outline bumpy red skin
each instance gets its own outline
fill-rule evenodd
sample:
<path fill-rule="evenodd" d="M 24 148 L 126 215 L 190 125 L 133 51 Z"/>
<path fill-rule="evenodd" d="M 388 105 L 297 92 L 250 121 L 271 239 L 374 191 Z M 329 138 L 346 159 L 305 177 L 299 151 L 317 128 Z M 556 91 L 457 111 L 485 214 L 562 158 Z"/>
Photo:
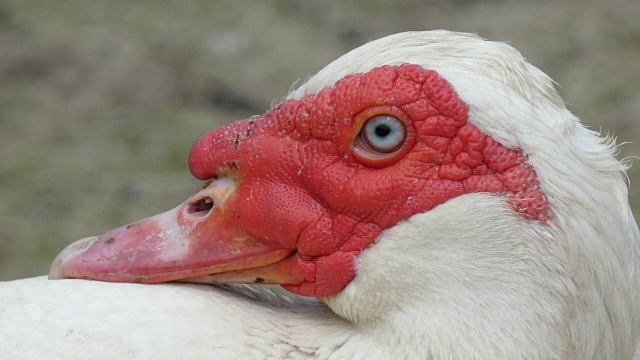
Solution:
<path fill-rule="evenodd" d="M 229 174 L 238 180 L 237 194 L 231 199 L 237 226 L 250 235 L 266 243 L 272 243 L 297 252 L 299 270 L 308 274 L 305 283 L 284 286 L 289 290 L 302 295 L 321 297 L 336 293 L 347 285 L 355 275 L 354 259 L 385 230 L 415 214 L 423 213 L 448 200 L 467 193 L 484 192 L 502 194 L 522 217 L 545 223 L 549 216 L 548 205 L 538 186 L 536 174 L 521 151 L 506 148 L 467 122 L 468 107 L 457 95 L 450 84 L 435 72 L 405 63 L 400 66 L 381 66 L 366 73 L 344 77 L 333 86 L 299 100 L 287 100 L 260 117 L 228 125 L 206 134 L 194 145 L 189 158 L 190 170 L 196 178 L 204 180 L 223 174 Z M 391 113 L 404 121 L 407 131 L 407 141 L 397 153 L 381 164 L 365 164 L 354 152 L 353 143 L 366 119 L 378 113 Z"/>

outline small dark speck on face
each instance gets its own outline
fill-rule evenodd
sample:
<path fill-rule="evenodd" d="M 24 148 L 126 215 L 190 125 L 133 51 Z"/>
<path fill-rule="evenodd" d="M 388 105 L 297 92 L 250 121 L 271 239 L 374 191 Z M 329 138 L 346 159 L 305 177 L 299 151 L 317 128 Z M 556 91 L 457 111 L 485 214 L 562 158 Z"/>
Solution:
<path fill-rule="evenodd" d="M 240 134 L 237 134 L 235 141 L 235 150 L 237 151 L 239 147 L 240 143 Z"/>
<path fill-rule="evenodd" d="M 126 226 L 126 228 L 127 230 L 135 226 L 137 226 L 137 224 L 135 223 L 133 223 Z"/>
<path fill-rule="evenodd" d="M 111 237 L 106 240 L 105 241 L 106 244 L 114 244 L 116 240 L 115 237 Z"/>
<path fill-rule="evenodd" d="M 265 279 L 263 278 L 257 277 L 259 278 L 256 278 L 254 282 L 256 283 L 260 283 L 265 281 Z"/>
<path fill-rule="evenodd" d="M 138 283 L 143 284 L 147 282 L 147 281 L 146 277 L 142 276 L 138 277 L 137 277 L 133 279 L 134 283 Z"/>

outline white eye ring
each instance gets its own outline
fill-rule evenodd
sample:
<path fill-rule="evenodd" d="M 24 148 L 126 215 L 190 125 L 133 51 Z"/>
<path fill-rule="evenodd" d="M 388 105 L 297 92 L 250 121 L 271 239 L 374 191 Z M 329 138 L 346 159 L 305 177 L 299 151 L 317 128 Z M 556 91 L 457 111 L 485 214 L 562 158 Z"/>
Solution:
<path fill-rule="evenodd" d="M 406 128 L 403 122 L 394 116 L 385 114 L 374 116 L 367 120 L 360 133 L 363 143 L 372 150 L 381 153 L 390 153 L 399 149 L 403 144 L 407 136 Z"/>

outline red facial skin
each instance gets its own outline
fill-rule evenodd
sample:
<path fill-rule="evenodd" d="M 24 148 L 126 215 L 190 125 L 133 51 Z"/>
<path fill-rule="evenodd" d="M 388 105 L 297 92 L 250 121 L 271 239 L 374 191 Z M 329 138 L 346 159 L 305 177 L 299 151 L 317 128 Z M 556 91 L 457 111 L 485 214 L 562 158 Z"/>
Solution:
<path fill-rule="evenodd" d="M 262 242 L 292 250 L 307 272 L 313 267 L 316 277 L 300 283 L 282 285 L 288 290 L 302 295 L 319 297 L 334 294 L 346 286 L 355 275 L 354 259 L 386 229 L 415 214 L 426 212 L 449 199 L 468 193 L 483 192 L 502 194 L 522 217 L 545 223 L 549 216 L 548 205 L 539 189 L 535 172 L 521 152 L 504 147 L 467 122 L 467 105 L 459 99 L 451 85 L 435 72 L 413 65 L 406 64 L 399 66 L 383 66 L 362 74 L 347 76 L 333 86 L 299 100 L 287 100 L 259 118 L 230 124 L 206 134 L 192 147 L 188 165 L 194 177 L 204 180 L 226 173 L 237 179 L 237 194 L 231 201 L 237 227 Z M 353 143 L 366 119 L 378 114 L 391 114 L 402 120 L 407 128 L 407 137 L 403 146 L 388 158 L 371 164 L 354 152 Z"/>
<path fill-rule="evenodd" d="M 414 215 L 428 211 L 450 199 L 469 193 L 480 192 L 499 194 L 524 218 L 546 224 L 550 216 L 547 202 L 538 185 L 536 174 L 521 151 L 506 148 L 467 122 L 468 105 L 461 101 L 449 83 L 435 72 L 416 65 L 405 64 L 398 66 L 381 66 L 366 73 L 347 76 L 334 85 L 300 100 L 287 100 L 262 116 L 224 126 L 205 135 L 192 147 L 188 166 L 195 177 L 202 180 L 217 179 L 176 210 L 109 232 L 96 240 L 77 243 L 61 254 L 52 267 L 52 277 L 78 277 L 110 281 L 157 282 L 177 280 L 203 282 L 259 282 L 280 284 L 288 290 L 304 296 L 324 297 L 341 291 L 356 275 L 355 260 L 383 231 Z M 407 136 L 400 147 L 387 154 L 376 154 L 362 144 L 359 134 L 367 119 L 380 114 L 390 115 L 403 122 Z M 199 199 L 214 199 L 215 206 L 207 211 L 196 211 Z"/>

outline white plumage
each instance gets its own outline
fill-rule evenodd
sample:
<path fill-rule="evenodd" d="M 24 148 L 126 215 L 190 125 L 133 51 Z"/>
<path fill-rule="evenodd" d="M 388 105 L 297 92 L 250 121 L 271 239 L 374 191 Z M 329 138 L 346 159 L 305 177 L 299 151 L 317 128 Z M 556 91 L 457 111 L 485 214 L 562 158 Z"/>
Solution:
<path fill-rule="evenodd" d="M 265 290 L 235 285 L 224 289 L 207 286 L 172 284 L 149 286 L 37 278 L 0 283 L 0 358 L 79 358 L 122 359 L 202 358 L 443 359 L 631 359 L 639 343 L 640 240 L 638 228 L 628 205 L 625 166 L 612 157 L 613 143 L 584 128 L 566 108 L 546 75 L 525 61 L 517 51 L 505 44 L 486 41 L 472 35 L 441 31 L 401 33 L 368 43 L 336 60 L 288 96 L 296 99 L 319 91 L 349 74 L 365 72 L 380 65 L 410 63 L 438 71 L 469 106 L 469 122 L 507 147 L 522 149 L 535 169 L 553 215 L 548 225 L 519 217 L 500 196 L 481 193 L 465 194 L 389 228 L 357 260 L 357 275 L 343 291 L 318 301 L 278 297 Z"/>

